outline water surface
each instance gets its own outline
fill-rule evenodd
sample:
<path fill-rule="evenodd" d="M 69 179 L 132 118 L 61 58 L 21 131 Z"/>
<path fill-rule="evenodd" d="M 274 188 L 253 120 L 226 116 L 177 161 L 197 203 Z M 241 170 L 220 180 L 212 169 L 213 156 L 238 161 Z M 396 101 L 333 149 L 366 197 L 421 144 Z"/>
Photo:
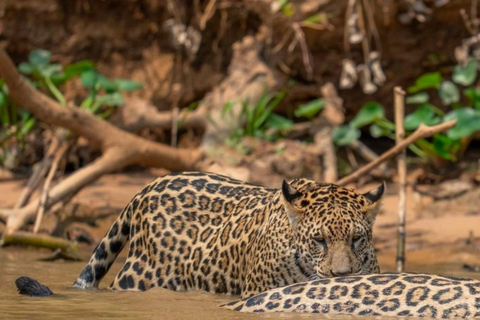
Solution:
<path fill-rule="evenodd" d="M 72 262 L 64 261 L 46 262 L 37 260 L 48 255 L 47 251 L 14 247 L 0 248 L 0 319 L 143 319 L 147 320 L 192 319 L 196 320 L 245 319 L 319 319 L 323 316 L 304 314 L 245 314 L 219 308 L 220 303 L 239 298 L 234 296 L 209 294 L 204 292 L 173 292 L 165 289 L 155 288 L 145 292 L 112 292 L 106 289 L 107 285 L 112 281 L 117 272 L 123 264 L 124 258 L 119 258 L 100 285 L 101 290 L 77 290 L 70 287 L 84 266 L 86 262 Z M 16 278 L 23 275 L 30 276 L 49 286 L 57 296 L 40 298 L 22 296 L 18 294 L 14 283 Z M 457 265 L 437 265 L 435 271 L 424 266 L 417 266 L 414 271 L 422 271 L 480 278 L 478 274 L 462 271 Z M 328 317 L 328 319 L 356 319 L 348 316 Z M 90 248 L 85 253 L 85 257 L 89 256 Z M 364 320 L 369 318 L 360 317 Z"/>

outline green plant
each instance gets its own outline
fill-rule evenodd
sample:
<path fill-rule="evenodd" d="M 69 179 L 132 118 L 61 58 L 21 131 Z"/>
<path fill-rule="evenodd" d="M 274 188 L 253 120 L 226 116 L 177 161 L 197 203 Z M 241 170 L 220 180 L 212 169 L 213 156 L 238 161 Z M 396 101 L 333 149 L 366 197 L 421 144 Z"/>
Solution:
<path fill-rule="evenodd" d="M 315 99 L 305 104 L 301 105 L 295 110 L 294 115 L 299 118 L 301 117 L 305 117 L 311 120 L 312 119 L 322 110 L 325 104 L 324 99 L 320 98 L 319 99 Z"/>
<path fill-rule="evenodd" d="M 34 50 L 29 54 L 27 62 L 19 63 L 18 70 L 29 78 L 26 79 L 35 87 L 49 94 L 62 105 L 68 104 L 61 89 L 63 85 L 78 78 L 87 92 L 86 97 L 82 100 L 80 107 L 89 111 L 102 118 L 107 118 L 115 108 L 124 104 L 122 92 L 137 90 L 143 86 L 139 83 L 128 79 L 110 79 L 102 75 L 96 70 L 96 66 L 90 61 L 85 60 L 64 66 L 51 63 L 51 52 L 44 50 Z M 15 167 L 14 161 L 10 160 L 16 153 L 21 152 L 25 146 L 25 139 L 35 126 L 37 120 L 29 112 L 18 107 L 15 102 L 10 99 L 7 86 L 4 81 L 0 79 L 0 122 L 1 126 L 0 135 L 0 163 L 10 168 Z"/>
<path fill-rule="evenodd" d="M 232 145 L 236 145 L 241 138 L 246 136 L 250 136 L 262 139 L 271 140 L 275 140 L 280 136 L 280 132 L 289 128 L 293 125 L 292 121 L 279 115 L 274 113 L 274 110 L 283 99 L 287 93 L 287 89 L 284 89 L 276 93 L 267 93 L 265 90 L 256 104 L 252 105 L 248 100 L 241 102 L 241 106 L 238 119 L 235 120 L 235 123 L 230 124 L 230 127 L 237 127 L 233 131 L 231 137 L 227 140 L 227 144 Z M 222 109 L 222 117 L 226 122 L 229 117 L 226 115 L 231 115 L 236 104 L 233 102 L 227 102 Z M 237 122 L 243 124 L 238 126 Z"/>
<path fill-rule="evenodd" d="M 83 71 L 80 75 L 80 79 L 83 86 L 89 90 L 87 96 L 80 105 L 81 108 L 88 110 L 102 118 L 107 118 L 112 112 L 114 107 L 118 107 L 124 104 L 124 100 L 121 92 L 127 92 L 136 90 L 143 87 L 140 83 L 127 79 L 114 79 L 112 80 L 102 75 L 97 71 L 93 69 Z"/>
<path fill-rule="evenodd" d="M 445 133 L 438 134 L 429 139 L 422 139 L 411 145 L 409 149 L 419 156 L 441 166 L 443 160 L 455 162 L 462 156 L 472 137 L 480 128 L 480 90 L 471 86 L 477 77 L 478 62 L 471 58 L 465 67 L 459 65 L 455 67 L 451 80 L 444 80 L 440 72 L 427 73 L 419 77 L 412 86 L 406 90 L 410 94 L 406 99 L 406 103 L 416 106 L 415 110 L 404 118 L 404 124 L 407 136 L 417 129 L 420 124 L 433 125 L 456 119 L 457 125 Z M 333 139 L 337 146 L 347 145 L 358 139 L 361 134 L 359 129 L 365 126 L 369 126 L 370 134 L 377 138 L 382 136 L 395 139 L 395 124 L 385 118 L 383 106 L 376 102 L 370 102 L 363 106 L 351 122 L 337 128 L 333 133 Z M 436 93 L 444 106 L 453 108 L 447 113 L 431 103 L 430 94 Z M 463 91 L 464 99 L 469 101 L 468 105 L 462 106 L 462 99 L 460 86 L 469 86 Z"/>
<path fill-rule="evenodd" d="M 51 64 L 51 52 L 44 50 L 34 50 L 29 54 L 28 61 L 19 64 L 19 71 L 29 76 L 33 84 L 39 88 L 47 88 L 50 94 L 62 105 L 66 105 L 66 100 L 59 87 L 67 82 L 76 78 L 80 78 L 81 83 L 88 91 L 87 95 L 81 103 L 80 107 L 88 110 L 102 118 L 107 118 L 112 112 L 114 107 L 122 106 L 124 102 L 121 92 L 126 92 L 136 90 L 142 87 L 140 83 L 127 79 L 109 79 L 98 72 L 95 65 L 91 61 L 85 60 L 65 66 L 65 69 L 59 64 Z"/>
<path fill-rule="evenodd" d="M 11 169 L 15 167 L 18 161 L 16 156 L 19 151 L 21 152 L 25 147 L 25 139 L 35 126 L 37 120 L 26 110 L 18 110 L 16 103 L 11 100 L 8 93 L 8 89 L 4 81 L 0 79 L 0 147 L 0 161 L 7 169 Z M 13 139 L 15 143 L 7 143 Z"/>

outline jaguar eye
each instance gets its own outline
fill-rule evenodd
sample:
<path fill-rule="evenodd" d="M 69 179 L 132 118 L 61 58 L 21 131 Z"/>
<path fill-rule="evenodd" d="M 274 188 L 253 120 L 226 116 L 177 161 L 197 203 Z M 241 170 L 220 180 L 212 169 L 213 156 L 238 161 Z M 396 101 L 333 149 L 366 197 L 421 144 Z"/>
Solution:
<path fill-rule="evenodd" d="M 357 247 L 361 244 L 362 240 L 362 237 L 360 236 L 354 236 L 352 240 L 352 245 L 355 249 Z"/>
<path fill-rule="evenodd" d="M 326 248 L 326 242 L 324 238 L 322 237 L 315 237 L 312 239 L 316 242 L 315 243 L 324 248 L 325 246 Z"/>

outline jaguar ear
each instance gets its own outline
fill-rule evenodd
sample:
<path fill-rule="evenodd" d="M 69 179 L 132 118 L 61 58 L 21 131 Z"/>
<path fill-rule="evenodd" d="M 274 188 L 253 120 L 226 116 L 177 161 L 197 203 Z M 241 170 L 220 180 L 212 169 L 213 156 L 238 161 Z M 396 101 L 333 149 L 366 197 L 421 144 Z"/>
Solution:
<path fill-rule="evenodd" d="M 282 192 L 284 203 L 286 213 L 293 227 L 295 227 L 301 214 L 297 206 L 295 205 L 297 201 L 303 194 L 297 190 L 284 180 L 283 179 L 282 188 Z"/>
<path fill-rule="evenodd" d="M 298 199 L 302 194 L 297 190 L 294 188 L 284 180 L 283 179 L 282 188 L 282 192 L 284 197 L 286 201 L 292 204 L 293 204 L 294 200 Z"/>
<path fill-rule="evenodd" d="M 372 225 L 375 220 L 376 216 L 378 213 L 380 209 L 381 203 L 381 199 L 384 193 L 386 186 L 385 187 L 385 182 L 382 182 L 377 188 L 373 189 L 368 192 L 363 194 L 363 195 L 366 199 L 365 211 L 367 220 L 368 220 Z"/>

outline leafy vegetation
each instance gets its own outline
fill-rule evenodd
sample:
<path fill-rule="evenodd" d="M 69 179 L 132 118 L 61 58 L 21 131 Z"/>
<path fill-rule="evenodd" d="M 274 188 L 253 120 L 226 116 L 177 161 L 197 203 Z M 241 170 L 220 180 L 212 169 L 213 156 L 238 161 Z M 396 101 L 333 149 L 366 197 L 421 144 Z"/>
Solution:
<path fill-rule="evenodd" d="M 454 70 L 451 81 L 445 80 L 439 72 L 426 73 L 418 78 L 413 85 L 406 90 L 410 94 L 406 99 L 406 103 L 415 106 L 415 110 L 404 118 L 404 124 L 407 135 L 417 129 L 420 124 L 434 125 L 454 119 L 458 120 L 456 126 L 444 133 L 435 135 L 431 140 L 422 139 L 409 147 L 417 155 L 434 163 L 442 163 L 442 159 L 454 162 L 459 160 L 475 133 L 480 130 L 480 90 L 471 86 L 477 78 L 478 64 L 473 58 L 464 67 L 457 65 Z M 347 145 L 360 138 L 361 134 L 360 128 L 369 126 L 370 134 L 374 137 L 387 137 L 395 140 L 395 124 L 385 118 L 383 106 L 376 102 L 370 102 L 365 104 L 351 122 L 337 128 L 333 133 L 334 142 L 339 146 Z M 452 109 L 447 112 L 431 103 L 431 95 L 437 95 L 443 106 Z M 460 86 L 468 86 L 462 92 Z M 468 102 L 462 105 L 462 101 Z"/>
<path fill-rule="evenodd" d="M 253 106 L 248 100 L 242 102 L 239 117 L 240 122 L 236 120 L 230 126 L 236 128 L 232 132 L 231 137 L 227 139 L 227 144 L 232 145 L 236 145 L 243 137 L 248 136 L 269 140 L 274 140 L 278 138 L 280 131 L 288 129 L 293 125 L 293 121 L 272 112 L 284 98 L 288 89 L 284 89 L 277 93 L 267 93 L 265 90 L 257 103 Z M 223 118 L 228 121 L 228 116 L 232 114 L 235 103 L 230 102 L 224 105 L 222 112 Z M 235 127 L 237 123 L 242 123 L 243 125 Z"/>
<path fill-rule="evenodd" d="M 99 73 L 94 63 L 89 60 L 85 60 L 64 66 L 51 62 L 51 52 L 44 50 L 34 50 L 29 54 L 27 62 L 19 63 L 18 70 L 25 75 L 33 86 L 44 91 L 58 101 L 62 105 L 66 107 L 67 103 L 61 87 L 70 81 L 79 80 L 86 92 L 86 96 L 81 100 L 80 107 L 93 113 L 102 118 L 108 118 L 116 108 L 124 104 L 122 93 L 139 89 L 143 86 L 139 83 L 128 79 L 110 79 Z M 0 164 L 12 170 L 16 165 L 14 157 L 25 148 L 25 139 L 30 132 L 35 129 L 36 120 L 28 111 L 20 109 L 9 97 L 7 85 L 0 78 L 0 144 L 1 148 L 0 155 Z"/>

